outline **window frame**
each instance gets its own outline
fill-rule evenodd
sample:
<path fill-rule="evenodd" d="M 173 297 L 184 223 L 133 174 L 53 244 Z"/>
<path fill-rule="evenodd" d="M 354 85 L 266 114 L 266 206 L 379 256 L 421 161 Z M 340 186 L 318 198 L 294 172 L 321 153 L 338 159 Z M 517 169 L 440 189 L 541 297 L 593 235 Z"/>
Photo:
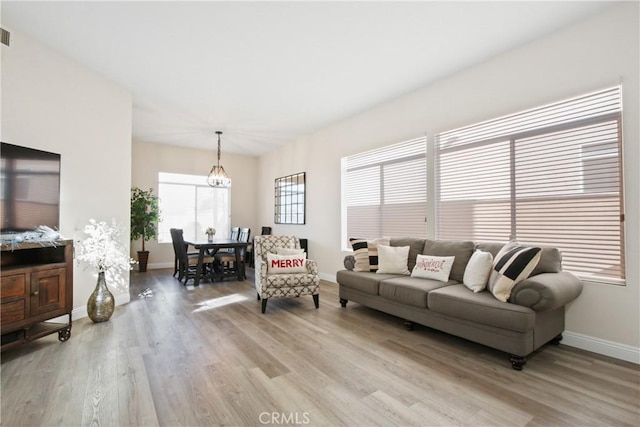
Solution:
<path fill-rule="evenodd" d="M 619 251 L 618 275 L 600 275 L 593 273 L 588 273 L 589 269 L 571 271 L 585 281 L 619 285 L 626 285 L 626 263 L 625 240 L 624 207 L 623 141 L 622 128 L 622 86 L 615 86 L 566 100 L 496 119 L 437 134 L 434 139 L 434 189 L 435 235 L 442 239 L 443 203 L 441 191 L 443 173 L 441 163 L 442 154 L 456 150 L 462 152 L 473 147 L 496 145 L 500 142 L 509 142 L 510 176 L 510 239 L 518 238 L 518 221 L 516 217 L 517 204 L 523 205 L 528 197 L 534 200 L 534 196 L 526 196 L 526 190 L 517 190 L 525 192 L 525 196 L 518 196 L 515 186 L 518 179 L 515 163 L 518 149 L 516 143 L 546 135 L 551 137 L 557 133 L 575 131 L 579 133 L 590 126 L 614 129 L 617 133 L 616 144 L 616 153 L 612 156 L 617 158 L 617 191 L 606 191 L 606 185 L 612 177 L 604 175 L 605 185 L 598 191 L 587 190 L 588 178 L 585 174 L 584 146 L 589 144 L 608 143 L 608 141 L 591 143 L 583 140 L 577 140 L 571 145 L 579 149 L 578 160 L 582 166 L 582 192 L 571 196 L 559 196 L 558 200 L 576 200 L 590 197 L 597 199 L 609 193 L 613 196 L 619 207 L 620 220 L 616 240 L 611 242 L 617 243 Z M 598 106 L 593 107 L 593 111 L 585 108 L 584 117 L 562 123 L 552 123 L 536 128 L 525 129 L 519 132 L 508 132 L 492 135 L 484 139 L 480 137 L 475 139 L 471 136 L 475 130 L 478 135 L 489 134 L 500 126 L 507 128 L 520 120 L 526 120 L 528 112 L 534 114 L 540 112 L 551 111 L 555 108 L 585 99 L 587 103 L 592 99 L 598 99 L 599 94 L 605 97 L 609 95 L 616 99 L 617 104 L 611 103 L 614 109 L 596 113 Z M 574 250 L 576 262 L 589 258 L 583 254 L 588 253 L 589 245 L 580 249 Z M 447 137 L 453 142 L 447 148 Z M 537 158 L 532 156 L 526 159 L 531 161 Z M 541 239 L 546 240 L 545 234 L 541 233 Z M 466 138 L 456 136 L 457 131 Z M 469 202 L 477 206 L 478 200 Z M 509 123 L 509 118 L 514 118 L 514 123 Z M 482 129 L 486 123 L 489 130 Z M 451 200 L 458 200 L 462 203 L 465 198 Z M 525 233 L 530 230 L 524 225 Z M 597 155 L 591 159 L 604 157 Z M 608 220 L 613 221 L 612 214 Z M 562 250 L 561 245 L 555 245 Z"/>
<path fill-rule="evenodd" d="M 195 235 L 188 235 L 197 239 L 202 238 L 206 238 L 205 231 L 209 226 L 213 226 L 216 230 L 216 237 L 228 238 L 231 221 L 231 188 L 212 188 L 206 182 L 207 175 L 201 175 L 185 174 L 169 172 L 158 172 L 158 186 L 159 202 L 162 212 L 166 212 L 166 208 L 162 210 L 163 199 L 161 186 L 165 184 L 173 186 L 181 186 L 194 192 L 193 221 L 194 224 L 199 224 L 198 208 L 199 200 L 198 190 L 205 190 L 213 192 L 222 193 L 222 197 L 227 198 L 224 202 L 228 208 L 228 212 L 222 215 L 226 220 L 221 221 L 224 225 L 225 221 L 228 226 L 215 225 L 215 218 L 212 218 L 207 224 L 195 229 Z M 169 228 L 183 228 L 183 225 L 163 225 L 167 220 L 166 215 L 162 215 L 158 225 L 158 243 L 172 243 Z M 215 209 L 211 214 L 215 216 Z"/>

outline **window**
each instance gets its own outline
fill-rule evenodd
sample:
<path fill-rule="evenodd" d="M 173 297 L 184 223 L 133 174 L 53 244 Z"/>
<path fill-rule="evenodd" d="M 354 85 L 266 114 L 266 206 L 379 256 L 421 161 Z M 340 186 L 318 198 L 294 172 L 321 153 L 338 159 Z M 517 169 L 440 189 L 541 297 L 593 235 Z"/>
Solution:
<path fill-rule="evenodd" d="M 357 238 L 372 239 L 380 237 L 407 236 L 426 237 L 426 137 L 416 139 L 347 157 L 341 158 L 342 176 L 342 239 L 345 249 L 350 249 L 348 238 Z"/>
<path fill-rule="evenodd" d="M 209 227 L 216 228 L 216 236 L 224 238 L 229 237 L 230 223 L 230 190 L 226 188 L 211 188 L 206 183 L 206 176 L 202 176 L 168 173 L 159 172 L 159 205 L 162 213 L 159 225 L 159 242 L 164 243 L 171 242 L 171 237 L 169 232 L 170 228 L 182 228 L 186 237 L 203 237 L 204 231 Z"/>
<path fill-rule="evenodd" d="M 303 172 L 275 179 L 274 214 L 274 220 L 276 224 L 305 224 L 305 213 L 306 173 Z"/>
<path fill-rule="evenodd" d="M 615 87 L 554 104 L 437 135 L 435 141 L 435 175 L 436 233 L 438 238 L 451 239 L 495 240 L 503 241 L 513 239 L 529 244 L 556 246 L 563 251 L 563 268 L 584 278 L 618 283 L 624 280 L 624 236 L 621 145 L 621 87 Z"/>

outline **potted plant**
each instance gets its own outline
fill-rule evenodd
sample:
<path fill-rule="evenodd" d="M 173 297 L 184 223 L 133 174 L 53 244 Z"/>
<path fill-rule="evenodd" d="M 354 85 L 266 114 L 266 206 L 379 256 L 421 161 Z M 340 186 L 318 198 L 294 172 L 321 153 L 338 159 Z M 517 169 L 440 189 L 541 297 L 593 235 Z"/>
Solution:
<path fill-rule="evenodd" d="M 130 237 L 132 242 L 141 238 L 142 244 L 142 251 L 137 251 L 139 266 L 139 271 L 146 272 L 147 268 L 149 253 L 145 248 L 145 242 L 153 238 L 157 238 L 157 223 L 160 219 L 160 214 L 157 196 L 154 196 L 151 188 L 146 191 L 134 186 L 131 191 L 131 212 Z"/>

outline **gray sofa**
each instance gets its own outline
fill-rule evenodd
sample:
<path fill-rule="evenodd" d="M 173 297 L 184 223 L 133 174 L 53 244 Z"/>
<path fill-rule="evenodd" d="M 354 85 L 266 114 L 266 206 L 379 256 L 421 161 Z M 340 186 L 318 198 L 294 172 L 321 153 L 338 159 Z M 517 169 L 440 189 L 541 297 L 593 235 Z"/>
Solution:
<path fill-rule="evenodd" d="M 492 253 L 494 257 L 504 244 L 494 242 L 442 241 L 413 238 L 391 238 L 390 246 L 409 246 L 408 267 L 410 272 L 413 268 L 418 254 L 455 257 L 448 282 L 400 275 L 353 271 L 354 256 L 345 257 L 345 269 L 337 272 L 341 307 L 346 307 L 349 300 L 404 319 L 408 329 L 417 323 L 506 352 L 514 369 L 521 370 L 532 352 L 549 342 L 559 344 L 564 328 L 565 305 L 577 298 L 582 290 L 582 282 L 570 273 L 562 271 L 560 250 L 543 246 L 540 261 L 529 277 L 515 286 L 508 302 L 500 302 L 487 290 L 475 293 L 462 284 L 465 268 L 475 249 Z"/>

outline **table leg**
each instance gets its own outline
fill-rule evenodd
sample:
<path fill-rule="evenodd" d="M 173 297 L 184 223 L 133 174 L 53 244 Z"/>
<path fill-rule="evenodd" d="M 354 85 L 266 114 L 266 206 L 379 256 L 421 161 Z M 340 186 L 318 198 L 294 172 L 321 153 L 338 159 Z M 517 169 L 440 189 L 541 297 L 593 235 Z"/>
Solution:
<path fill-rule="evenodd" d="M 240 248 L 236 248 L 235 253 L 235 260 L 237 273 L 237 277 L 239 281 L 243 281 L 244 279 L 244 263 L 241 258 L 241 252 Z"/>
<path fill-rule="evenodd" d="M 199 286 L 200 278 L 202 276 L 203 268 L 203 262 L 204 258 L 205 248 L 200 248 L 199 251 L 198 260 L 196 270 L 196 275 L 194 279 L 194 286 Z"/>

